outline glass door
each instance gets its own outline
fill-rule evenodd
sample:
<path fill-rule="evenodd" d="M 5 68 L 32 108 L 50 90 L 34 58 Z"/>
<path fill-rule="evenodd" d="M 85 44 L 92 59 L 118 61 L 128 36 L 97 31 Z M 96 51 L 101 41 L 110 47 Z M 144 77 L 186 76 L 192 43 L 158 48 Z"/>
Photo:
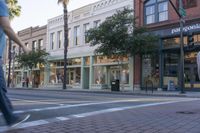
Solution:
<path fill-rule="evenodd" d="M 112 81 L 118 79 L 120 80 L 120 68 L 114 68 L 116 69 L 111 69 L 110 74 L 110 81 Z"/>
<path fill-rule="evenodd" d="M 195 52 L 189 52 L 185 54 L 185 67 L 184 72 L 185 84 L 185 88 L 189 88 L 191 89 L 196 88 L 200 88 L 200 81 L 198 77 L 197 67 L 196 58 L 197 53 Z"/>

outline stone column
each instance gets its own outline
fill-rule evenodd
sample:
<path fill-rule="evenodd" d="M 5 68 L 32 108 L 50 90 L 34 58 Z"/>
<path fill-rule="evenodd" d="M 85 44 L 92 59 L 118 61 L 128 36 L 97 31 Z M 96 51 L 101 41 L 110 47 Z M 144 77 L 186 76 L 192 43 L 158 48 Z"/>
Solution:
<path fill-rule="evenodd" d="M 50 76 L 50 70 L 51 72 L 50 65 L 48 64 L 46 64 L 44 68 L 44 87 L 48 85 L 49 84 Z"/>
<path fill-rule="evenodd" d="M 89 78 L 89 89 L 92 89 L 93 80 L 94 72 L 93 64 L 94 62 L 94 57 L 92 56 L 90 56 L 90 65 L 89 72 L 90 70 L 89 75 L 90 75 Z"/>
<path fill-rule="evenodd" d="M 85 58 L 83 57 L 81 57 L 81 82 L 80 80 L 81 84 L 81 89 L 85 89 L 84 86 L 84 81 L 85 83 L 84 78 L 84 74 L 85 76 L 84 70 L 85 62 Z"/>
<path fill-rule="evenodd" d="M 130 90 L 133 90 L 134 74 L 134 61 L 133 57 L 129 57 L 129 64 L 128 62 L 129 68 L 129 82 Z"/>

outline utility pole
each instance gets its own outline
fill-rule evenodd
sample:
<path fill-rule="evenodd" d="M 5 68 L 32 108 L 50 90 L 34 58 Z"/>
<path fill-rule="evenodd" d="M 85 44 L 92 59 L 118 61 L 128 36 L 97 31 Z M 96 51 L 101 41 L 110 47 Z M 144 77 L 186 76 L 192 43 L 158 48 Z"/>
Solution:
<path fill-rule="evenodd" d="M 178 11 L 174 5 L 171 0 L 169 0 L 169 1 L 173 8 L 176 12 L 179 17 L 180 21 L 180 61 L 179 76 L 179 83 L 180 93 L 183 93 L 181 94 L 185 93 L 184 88 L 184 48 L 183 50 L 184 46 L 183 30 L 184 24 L 184 16 L 186 16 L 186 13 L 183 7 L 183 1 L 181 0 L 179 0 L 179 9 Z"/>
<path fill-rule="evenodd" d="M 66 4 L 65 2 L 63 3 L 64 11 L 63 9 L 64 15 L 64 76 L 63 85 L 63 89 L 67 89 L 66 83 L 67 77 L 68 76 L 67 73 L 67 60 L 68 46 L 68 12 L 67 5 L 69 1 L 68 0 Z"/>
<path fill-rule="evenodd" d="M 183 14 L 181 14 L 180 21 L 180 83 L 179 81 L 180 85 L 179 84 L 180 88 L 182 95 L 184 92 L 185 94 L 184 87 L 184 49 L 183 51 L 184 45 L 183 31 L 184 21 Z M 179 0 L 179 13 L 181 13 L 184 9 L 183 10 L 183 5 L 182 0 Z"/>

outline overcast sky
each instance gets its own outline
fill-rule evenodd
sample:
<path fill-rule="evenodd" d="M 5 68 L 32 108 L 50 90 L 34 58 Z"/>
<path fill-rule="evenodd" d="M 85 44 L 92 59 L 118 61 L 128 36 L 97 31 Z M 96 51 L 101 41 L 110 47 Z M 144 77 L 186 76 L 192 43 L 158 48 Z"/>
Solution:
<path fill-rule="evenodd" d="M 20 17 L 16 17 L 11 23 L 13 27 L 16 32 L 32 26 L 42 26 L 46 24 L 48 19 L 55 17 L 62 14 L 63 12 L 63 10 L 62 5 L 58 5 L 57 2 L 57 0 L 18 0 L 19 4 L 22 8 Z M 100 1 L 98 0 L 70 0 L 68 7 L 69 11 L 70 11 L 97 1 Z"/>

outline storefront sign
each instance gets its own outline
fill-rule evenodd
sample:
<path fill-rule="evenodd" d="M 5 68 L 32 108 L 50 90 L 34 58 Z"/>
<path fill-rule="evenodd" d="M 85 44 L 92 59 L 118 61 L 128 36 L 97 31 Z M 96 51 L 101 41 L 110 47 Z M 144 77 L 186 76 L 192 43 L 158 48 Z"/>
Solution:
<path fill-rule="evenodd" d="M 200 24 L 193 24 L 195 25 L 185 26 L 183 29 L 183 31 L 186 32 L 193 30 L 195 30 L 200 29 Z M 171 30 L 171 34 L 175 34 L 180 32 L 180 26 L 179 28 L 175 28 Z"/>

